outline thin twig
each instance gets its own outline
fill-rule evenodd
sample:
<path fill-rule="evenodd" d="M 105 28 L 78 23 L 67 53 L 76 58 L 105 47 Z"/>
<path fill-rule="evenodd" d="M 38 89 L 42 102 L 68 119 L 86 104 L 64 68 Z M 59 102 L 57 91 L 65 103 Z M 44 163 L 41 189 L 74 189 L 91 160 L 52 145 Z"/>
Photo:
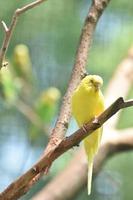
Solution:
<path fill-rule="evenodd" d="M 27 184 L 31 182 L 36 176 L 38 174 L 44 171 L 55 159 L 74 146 L 75 146 L 80 143 L 83 139 L 89 135 L 95 130 L 100 127 L 110 118 L 117 112 L 122 108 L 127 107 L 127 105 L 132 106 L 128 104 L 130 103 L 128 102 L 133 102 L 133 100 L 128 101 L 124 101 L 122 97 L 120 97 L 109 107 L 93 121 L 89 122 L 85 125 L 85 129 L 82 127 L 70 136 L 64 139 L 58 144 L 57 144 L 56 148 L 50 149 L 35 165 L 19 178 L 10 185 L 9 185 L 7 189 L 0 194 L 0 200 L 5 200 L 3 199 L 10 200 L 15 200 L 17 199 L 24 194 L 27 190 Z"/>
<path fill-rule="evenodd" d="M 7 26 L 5 22 L 3 21 L 1 22 L 3 27 L 4 27 L 5 35 L 2 46 L 0 50 L 0 70 L 4 64 L 3 62 L 5 59 L 5 55 L 7 51 L 12 35 L 18 20 L 18 17 L 22 14 L 28 10 L 33 8 L 38 5 L 44 2 L 45 1 L 47 0 L 37 0 L 33 2 L 28 4 L 27 5 L 22 7 L 23 8 L 18 8 L 14 13 L 12 18 L 11 23 L 9 27 L 9 29 Z"/>
<path fill-rule="evenodd" d="M 129 107 L 133 106 L 133 100 L 129 100 L 127 101 L 123 104 L 123 108 Z"/>
<path fill-rule="evenodd" d="M 3 27 L 5 32 L 9 32 L 7 31 L 9 30 L 5 22 L 3 21 L 1 21 L 1 23 Z"/>

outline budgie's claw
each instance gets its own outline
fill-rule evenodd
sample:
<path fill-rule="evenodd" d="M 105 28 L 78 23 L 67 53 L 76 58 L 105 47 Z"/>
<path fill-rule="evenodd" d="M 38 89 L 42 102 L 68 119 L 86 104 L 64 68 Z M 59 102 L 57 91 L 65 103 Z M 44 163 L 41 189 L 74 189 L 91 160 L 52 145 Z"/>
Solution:
<path fill-rule="evenodd" d="M 79 145 L 81 144 L 77 144 L 73 146 L 78 147 L 81 146 Z"/>
<path fill-rule="evenodd" d="M 93 124 L 100 125 L 100 124 L 97 118 L 95 117 L 93 121 Z"/>
<path fill-rule="evenodd" d="M 88 133 L 85 123 L 82 127 L 82 129 L 86 135 Z"/>

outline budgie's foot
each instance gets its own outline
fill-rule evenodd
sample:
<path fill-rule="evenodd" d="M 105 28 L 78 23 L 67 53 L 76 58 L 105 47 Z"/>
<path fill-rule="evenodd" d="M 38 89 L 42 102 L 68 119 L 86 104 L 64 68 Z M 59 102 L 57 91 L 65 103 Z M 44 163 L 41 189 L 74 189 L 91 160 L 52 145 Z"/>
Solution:
<path fill-rule="evenodd" d="M 87 128 L 85 123 L 82 127 L 82 129 L 86 135 L 88 133 Z"/>
<path fill-rule="evenodd" d="M 100 124 L 96 116 L 95 116 L 92 122 L 94 123 L 92 124 L 100 125 Z"/>

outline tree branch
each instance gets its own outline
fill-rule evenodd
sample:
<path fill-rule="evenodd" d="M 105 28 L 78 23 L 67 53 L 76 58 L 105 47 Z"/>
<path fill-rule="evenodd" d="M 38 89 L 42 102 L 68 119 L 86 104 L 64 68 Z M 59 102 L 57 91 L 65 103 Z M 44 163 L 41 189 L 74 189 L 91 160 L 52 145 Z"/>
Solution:
<path fill-rule="evenodd" d="M 25 12 L 30 9 L 31 9 L 36 6 L 44 2 L 45 1 L 47 0 L 37 0 L 33 2 L 28 4 L 25 6 L 21 8 L 18 8 L 14 13 L 12 18 L 11 23 L 9 27 L 9 29 L 7 26 L 5 22 L 3 21 L 1 22 L 3 27 L 4 27 L 5 35 L 2 46 L 0 50 L 0 70 L 4 64 L 5 67 L 5 64 L 3 62 L 5 58 L 5 55 L 9 45 L 12 35 L 18 20 L 18 17 Z"/>
<path fill-rule="evenodd" d="M 5 22 L 3 21 L 1 21 L 1 23 L 3 27 L 5 32 L 8 32 L 8 28 Z"/>
<path fill-rule="evenodd" d="M 69 162 L 68 166 L 61 172 L 49 183 L 36 195 L 31 199 L 34 200 L 61 200 L 68 199 L 66 200 L 73 199 L 73 198 L 77 192 L 81 190 L 81 188 L 83 188 L 87 181 L 87 161 L 86 156 L 84 152 L 84 149 L 81 147 L 76 153 L 76 154 L 73 159 Z M 109 139 L 110 140 L 104 140 L 104 141 L 99 149 L 98 154 L 96 155 L 94 163 L 93 176 L 94 177 L 99 173 L 103 165 L 109 158 L 109 157 L 126 150 L 133 150 L 133 129 L 127 129 L 122 131 L 120 131 L 112 130 L 108 133 L 114 136 Z"/>
<path fill-rule="evenodd" d="M 62 140 L 56 147 L 52 149 L 46 154 L 29 170 L 9 186 L 5 191 L 0 194 L 0 200 L 6 199 L 7 200 L 15 200 L 21 196 L 23 195 L 27 188 L 27 184 L 38 174 L 45 170 L 55 159 L 74 146 L 75 146 L 81 142 L 81 140 L 82 140 L 89 135 L 95 130 L 103 125 L 103 123 L 104 123 L 117 112 L 121 109 L 126 107 L 128 106 L 132 106 L 132 104 L 129 105 L 129 102 L 133 102 L 133 100 L 125 101 L 124 101 L 122 97 L 120 97 L 109 107 L 101 114 L 94 120 L 88 123 L 83 127 L 82 127 L 70 136 Z"/>

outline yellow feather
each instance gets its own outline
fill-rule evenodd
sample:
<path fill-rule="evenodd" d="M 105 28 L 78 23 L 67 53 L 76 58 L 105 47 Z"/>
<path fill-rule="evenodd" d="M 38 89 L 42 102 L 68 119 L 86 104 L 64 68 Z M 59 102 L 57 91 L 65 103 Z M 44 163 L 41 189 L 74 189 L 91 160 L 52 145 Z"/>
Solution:
<path fill-rule="evenodd" d="M 101 86 L 103 82 L 101 77 L 96 75 L 87 75 L 81 82 L 77 88 L 74 92 L 72 96 L 72 112 L 77 122 L 80 127 L 84 124 L 88 122 L 95 117 L 101 113 L 104 109 L 104 98 L 100 89 L 100 85 Z M 91 192 L 91 183 L 92 175 L 93 161 L 94 157 L 97 152 L 100 143 L 102 131 L 102 128 L 99 128 L 90 135 L 84 139 L 84 145 L 86 153 L 88 160 L 88 194 L 92 193 Z"/>

